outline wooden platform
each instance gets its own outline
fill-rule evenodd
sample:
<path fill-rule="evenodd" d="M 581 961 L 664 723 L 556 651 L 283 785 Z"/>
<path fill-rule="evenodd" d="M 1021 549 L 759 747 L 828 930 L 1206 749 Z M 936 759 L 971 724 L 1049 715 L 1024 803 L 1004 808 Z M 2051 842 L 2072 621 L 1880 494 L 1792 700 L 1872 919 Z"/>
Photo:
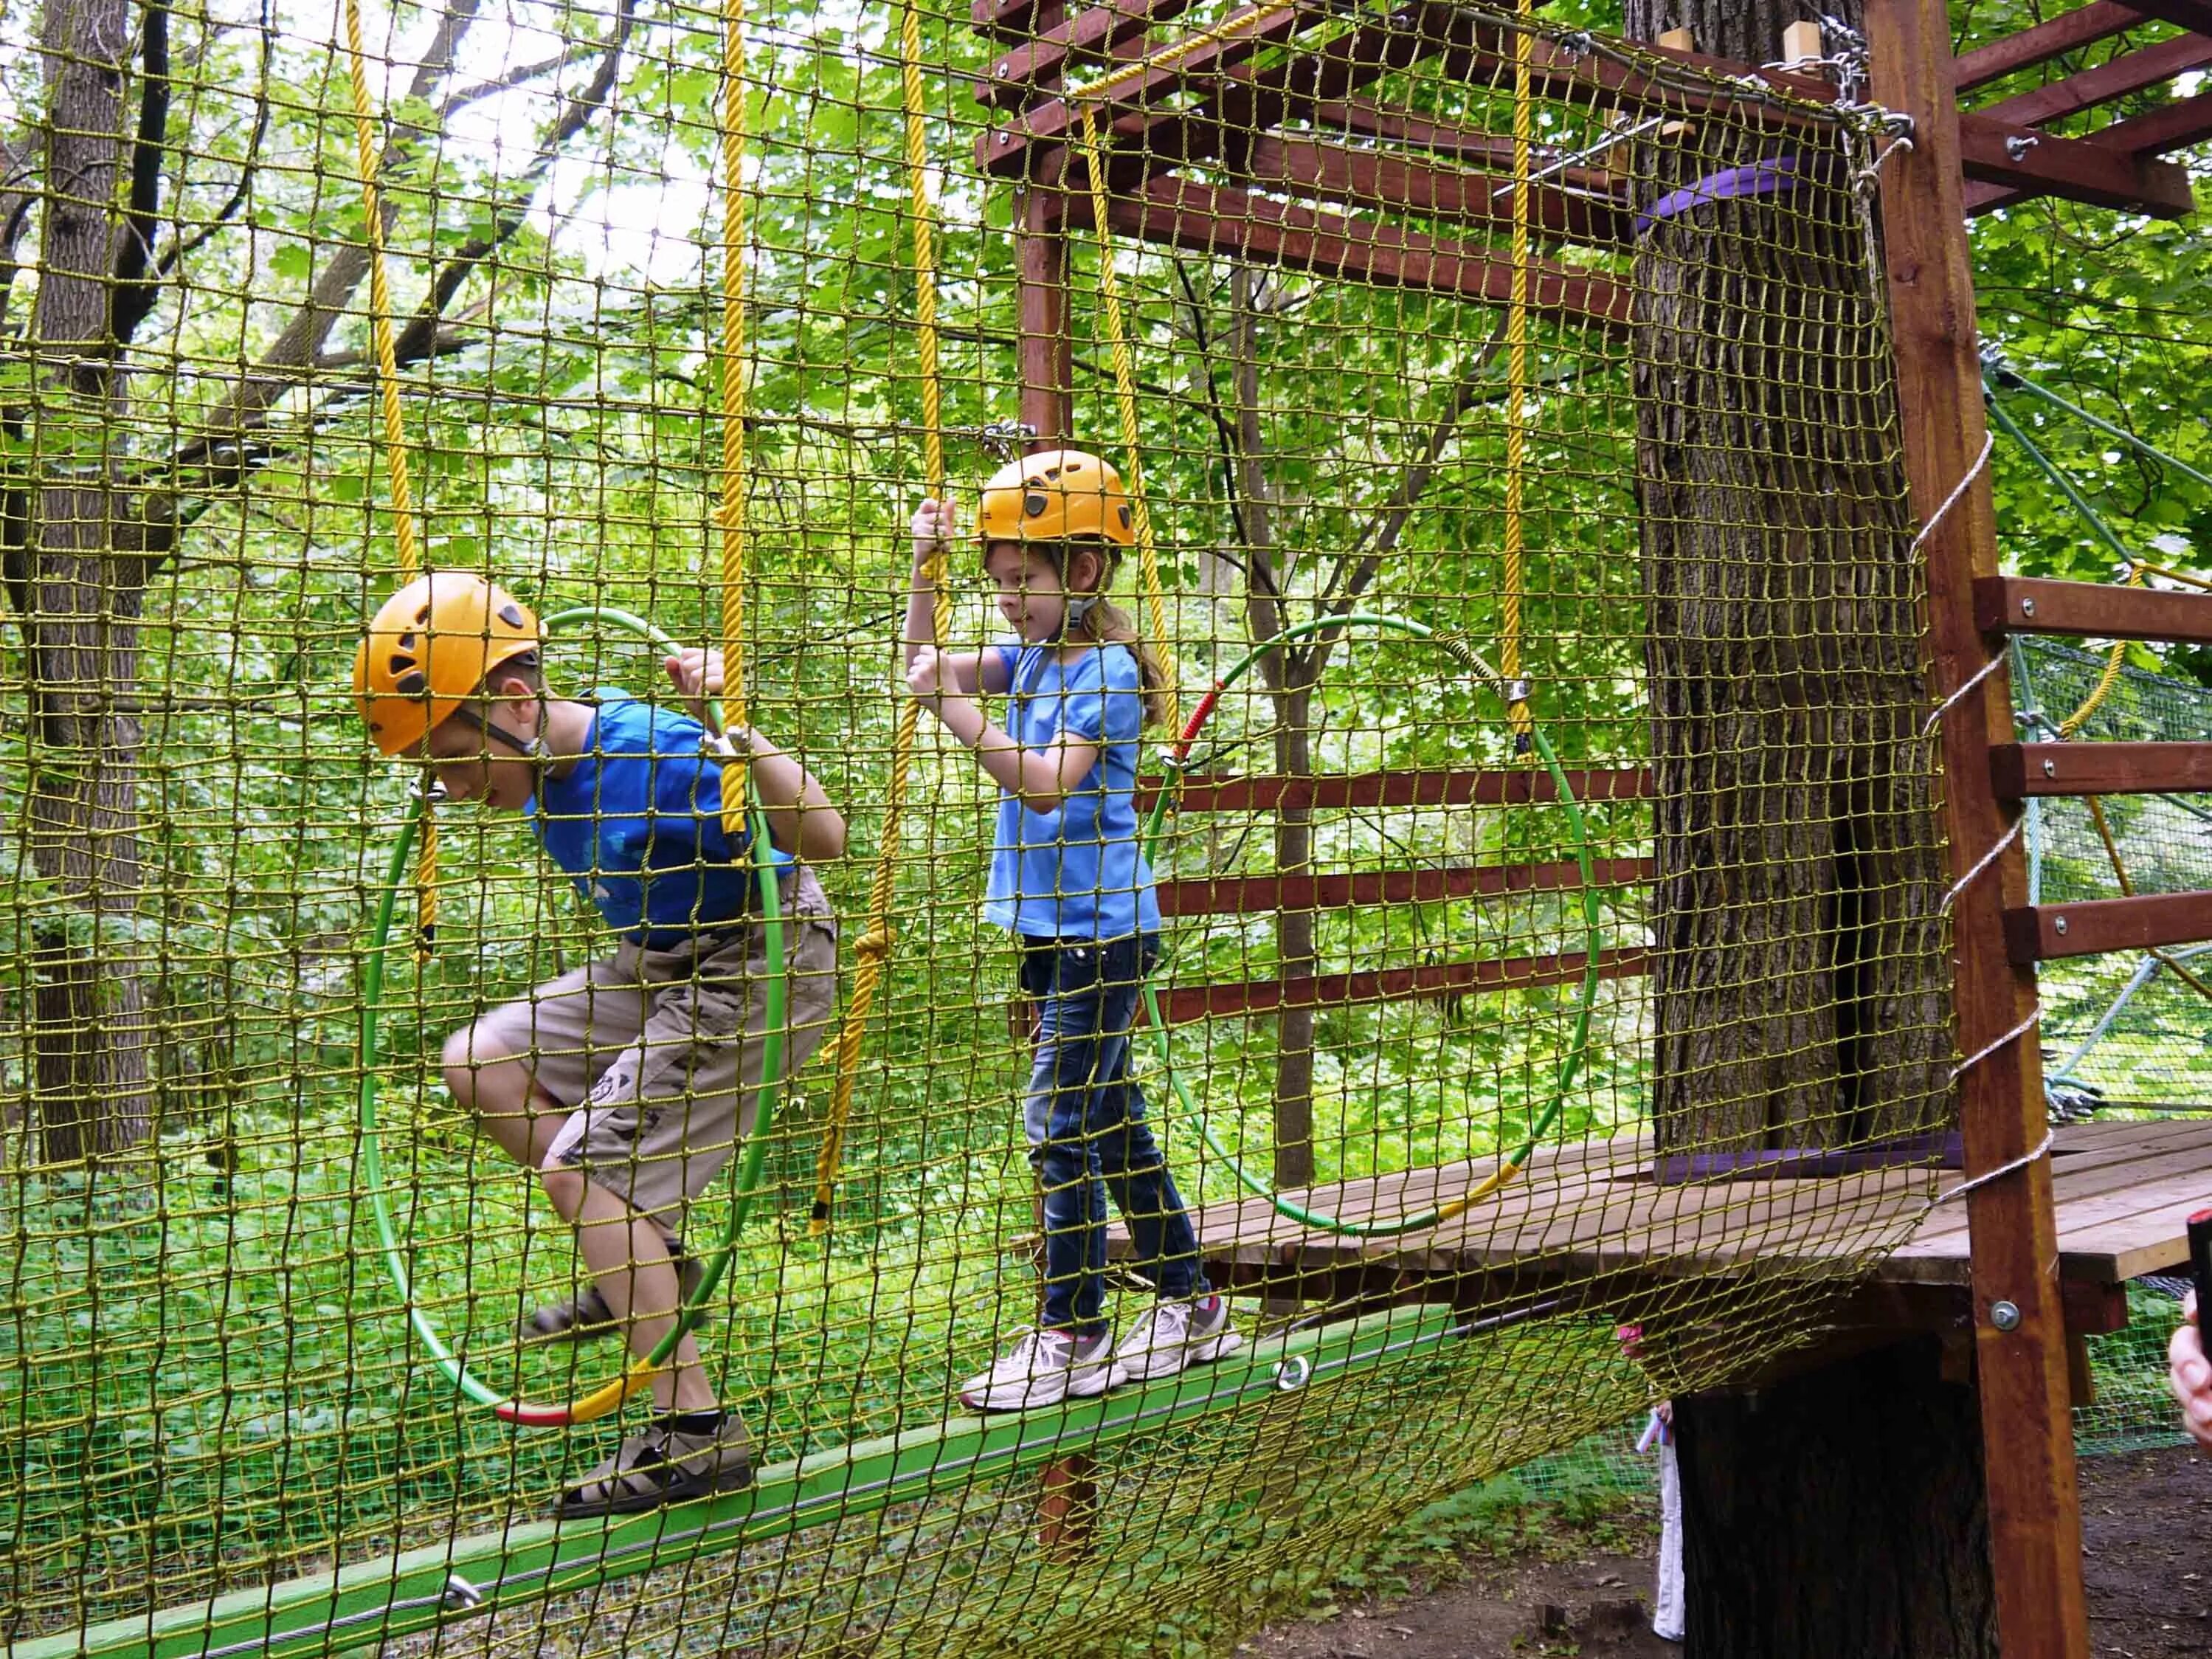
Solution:
<path fill-rule="evenodd" d="M 1880 1170 L 1834 1177 L 1785 1176 L 1661 1185 L 1653 1179 L 1649 1140 L 1633 1136 L 1541 1152 L 1514 1183 L 1443 1225 L 1395 1238 L 1364 1238 L 1301 1227 L 1261 1199 L 1206 1206 L 1196 1221 L 1209 1276 L 1222 1286 L 1310 1300 L 1378 1294 L 1478 1304 L 1557 1289 L 1775 1272 L 1869 1273 L 1872 1285 L 1893 1287 L 1892 1304 L 1928 1310 L 1960 1299 L 1971 1283 L 1965 1203 L 1929 1201 L 1962 1180 L 1958 1170 Z M 2073 1327 L 2109 1329 L 2125 1280 L 2185 1262 L 2185 1213 L 2212 1201 L 2212 1118 L 2094 1123 L 2061 1127 L 2052 1151 L 2061 1271 Z M 1481 1159 L 1317 1189 L 1296 1196 L 1313 1209 L 1349 1218 L 1394 1218 L 1456 1198 L 1494 1171 L 1496 1160 Z M 1109 1248 L 1117 1259 L 1128 1255 L 1126 1231 L 1116 1226 Z"/>

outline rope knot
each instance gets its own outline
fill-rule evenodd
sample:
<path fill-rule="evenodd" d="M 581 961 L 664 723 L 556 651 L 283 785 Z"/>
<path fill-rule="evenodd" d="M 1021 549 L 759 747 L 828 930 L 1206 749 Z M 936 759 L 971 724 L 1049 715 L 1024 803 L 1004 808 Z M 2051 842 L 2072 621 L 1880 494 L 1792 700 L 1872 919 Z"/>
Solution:
<path fill-rule="evenodd" d="M 896 934 L 889 927 L 871 928 L 859 936 L 853 945 L 855 959 L 863 962 L 881 963 L 891 956 Z"/>

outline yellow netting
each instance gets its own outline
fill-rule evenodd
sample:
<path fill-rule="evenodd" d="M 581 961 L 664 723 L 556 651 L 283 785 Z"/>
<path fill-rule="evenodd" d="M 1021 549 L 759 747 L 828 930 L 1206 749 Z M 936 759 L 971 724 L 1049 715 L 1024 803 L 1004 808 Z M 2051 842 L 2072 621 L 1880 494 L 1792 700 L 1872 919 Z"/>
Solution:
<path fill-rule="evenodd" d="M 1800 1346 L 1925 1212 L 1953 1109 L 1948 877 L 1887 322 L 1868 258 L 1867 120 L 1553 26 L 1535 7 L 1163 12 L 951 7 L 346 5 L 338 23 L 210 3 L 168 12 L 169 67 L 104 81 L 0 19 L 0 47 L 59 101 L 1 217 L 42 350 L 15 360 L 0 449 L 30 527 L 12 620 L 107 643 L 9 656 L 0 706 L 0 1227 L 12 1316 L 0 1328 L 10 1539 L 5 1632 L 48 1653 L 283 1648 L 545 1652 L 1146 1653 L 1227 1643 L 1425 1499 Z M 686 793 L 704 760 L 653 650 L 618 628 L 554 632 L 549 769 L 440 815 L 438 948 L 368 986 L 374 917 L 414 780 L 367 753 L 344 679 L 366 614 L 416 568 L 483 572 L 542 614 L 611 606 L 726 656 L 731 801 L 805 770 L 844 819 L 846 852 L 784 878 L 776 975 L 756 904 Z M 591 1288 L 542 1176 L 638 1197 L 698 1261 L 751 1204 L 696 1337 L 714 1400 L 749 1429 L 758 1484 L 665 1516 L 550 1527 L 552 1507 L 648 1417 L 565 1430 L 500 1421 L 445 1379 L 397 1305 L 363 1170 L 366 1080 L 396 1241 L 423 1313 L 489 1391 L 560 1401 L 622 1369 L 616 1341 L 524 1341 Z M 957 555 L 927 564 L 928 629 L 994 726 L 1101 746 L 1100 770 L 1002 799 L 1004 744 L 940 723 L 900 683 L 916 497 L 950 496 L 964 526 L 1014 421 L 1115 461 L 1130 483 L 1134 628 L 1167 671 L 1182 729 L 1136 731 L 1132 699 Z M 1190 1372 L 983 1423 L 956 1397 L 1037 1319 L 1044 1263 L 1127 1338 L 1191 1264 L 1150 1230 L 1171 1205 L 1127 1122 L 1140 1102 L 1243 1345 Z M 64 256 L 127 176 L 100 246 L 151 248 L 143 313 Z M 764 1133 L 736 1127 L 772 1006 L 799 1056 Z M 56 708 L 137 709 L 144 731 L 63 743 Z M 1127 1029 L 1155 903 L 1162 1032 Z M 1121 1205 L 1103 1229 L 1066 1220 L 1079 1178 L 1092 1157 Z M 126 601 L 78 604 L 86 536 Z M 1109 976 L 1105 1041 L 1083 1049 L 1085 975 Z M 1180 787 L 1139 872 L 1128 844 L 1173 775 Z M 1039 1042 L 1081 1075 L 1036 1079 Z"/>

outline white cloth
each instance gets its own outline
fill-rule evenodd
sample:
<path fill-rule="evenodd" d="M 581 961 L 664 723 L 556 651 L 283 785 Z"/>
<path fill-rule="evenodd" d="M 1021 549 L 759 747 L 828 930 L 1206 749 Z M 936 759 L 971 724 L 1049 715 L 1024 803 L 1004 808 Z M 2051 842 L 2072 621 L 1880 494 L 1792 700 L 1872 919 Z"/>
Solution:
<path fill-rule="evenodd" d="M 1657 1443 L 1662 1527 L 1659 1549 L 1652 1630 L 1662 1639 L 1680 1643 L 1684 1636 L 1684 1593 L 1682 1553 L 1683 1527 L 1680 1479 L 1675 1444 L 1670 1433 L 1662 1433 Z"/>

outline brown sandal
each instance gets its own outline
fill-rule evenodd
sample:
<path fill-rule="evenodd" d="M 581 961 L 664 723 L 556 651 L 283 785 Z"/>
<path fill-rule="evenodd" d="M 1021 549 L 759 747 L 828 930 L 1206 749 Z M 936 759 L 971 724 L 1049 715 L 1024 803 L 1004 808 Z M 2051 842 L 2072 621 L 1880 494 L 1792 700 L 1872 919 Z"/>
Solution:
<path fill-rule="evenodd" d="M 733 1412 L 717 1431 L 698 1433 L 682 1432 L 665 1419 L 656 1419 L 642 1433 L 628 1438 L 580 1485 L 564 1492 L 556 1509 L 558 1519 L 576 1519 L 634 1513 L 741 1490 L 752 1486 L 755 1477 L 748 1433 Z"/>

